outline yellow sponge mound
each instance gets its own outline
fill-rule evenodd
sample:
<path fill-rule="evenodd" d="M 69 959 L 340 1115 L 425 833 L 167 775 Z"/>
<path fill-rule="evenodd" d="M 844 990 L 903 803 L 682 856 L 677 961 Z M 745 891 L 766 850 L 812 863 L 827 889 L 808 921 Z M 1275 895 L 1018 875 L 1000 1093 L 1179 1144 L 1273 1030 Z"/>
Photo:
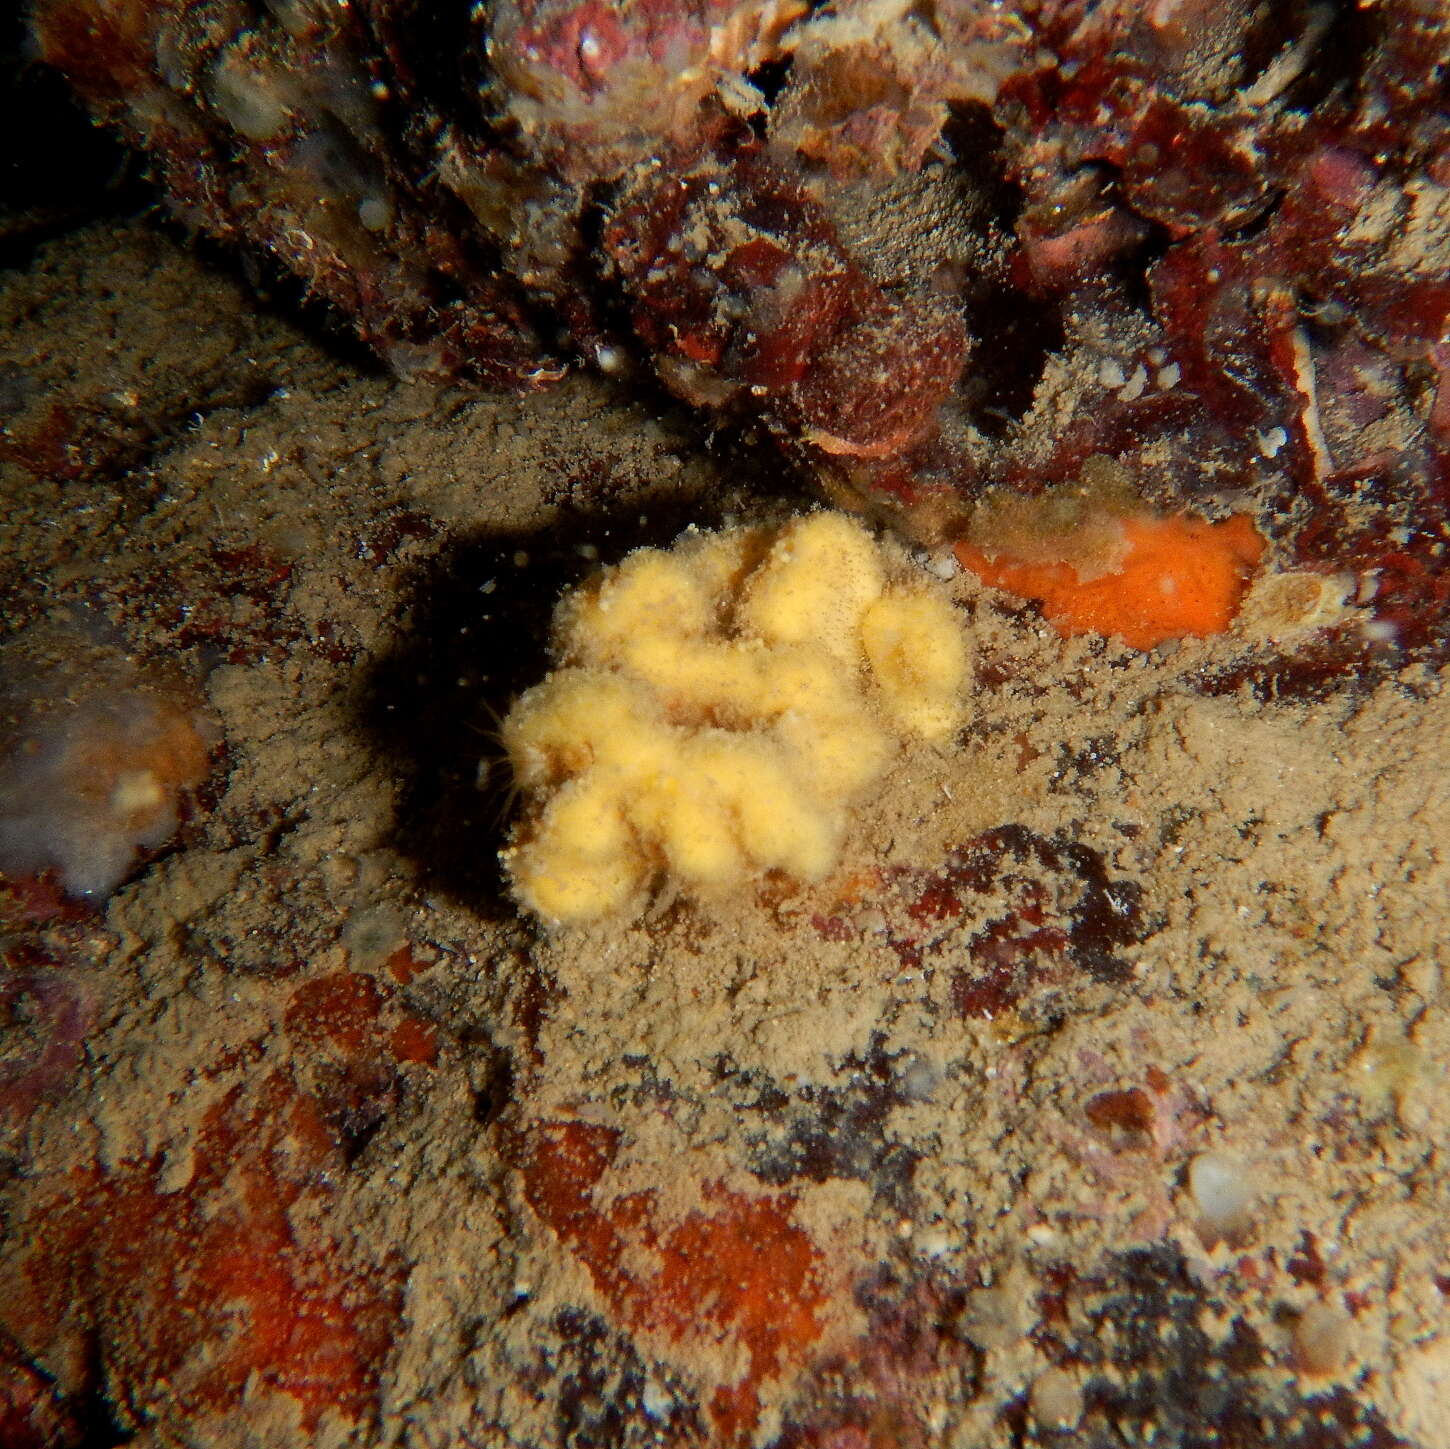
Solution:
<path fill-rule="evenodd" d="M 837 863 L 848 805 L 878 779 L 900 737 L 946 738 L 958 725 L 968 670 L 964 633 L 948 601 L 847 515 L 820 511 L 779 528 L 687 533 L 672 550 L 640 549 L 563 599 L 555 615 L 552 645 L 560 667 L 518 700 L 501 727 L 503 744 L 526 806 L 503 858 L 522 903 L 553 924 L 580 923 L 638 904 L 666 876 L 694 894 L 722 893 L 772 869 L 804 881 L 820 881 Z"/>

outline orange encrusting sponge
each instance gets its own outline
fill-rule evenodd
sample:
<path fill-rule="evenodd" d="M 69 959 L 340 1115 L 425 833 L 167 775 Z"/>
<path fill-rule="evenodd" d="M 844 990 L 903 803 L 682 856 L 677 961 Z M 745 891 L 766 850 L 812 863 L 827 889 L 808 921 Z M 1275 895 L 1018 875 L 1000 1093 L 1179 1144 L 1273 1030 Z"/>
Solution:
<path fill-rule="evenodd" d="M 1217 524 L 1193 518 L 1132 514 L 1121 518 L 1126 552 L 1117 570 L 1083 582 L 1071 563 L 1022 563 L 1004 555 L 992 558 L 964 539 L 953 546 L 957 560 L 991 586 L 1042 602 L 1045 619 L 1063 636 L 1092 632 L 1117 636 L 1133 648 L 1147 650 L 1165 641 L 1185 636 L 1199 637 L 1223 632 L 1233 620 L 1250 574 L 1264 552 L 1265 542 L 1246 515 L 1235 515 Z"/>

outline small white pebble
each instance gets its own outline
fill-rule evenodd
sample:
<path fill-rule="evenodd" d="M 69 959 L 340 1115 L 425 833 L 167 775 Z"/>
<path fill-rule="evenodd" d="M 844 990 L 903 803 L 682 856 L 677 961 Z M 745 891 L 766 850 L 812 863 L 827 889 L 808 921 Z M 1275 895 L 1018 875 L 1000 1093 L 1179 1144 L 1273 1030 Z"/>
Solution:
<path fill-rule="evenodd" d="M 1354 1335 L 1354 1321 L 1346 1311 L 1332 1304 L 1317 1301 L 1304 1310 L 1294 1328 L 1293 1341 L 1295 1362 L 1301 1372 L 1315 1376 L 1332 1375 L 1344 1368 L 1351 1357 Z"/>
<path fill-rule="evenodd" d="M 955 1245 L 954 1238 L 943 1229 L 939 1227 L 918 1234 L 915 1240 L 915 1247 L 918 1253 L 929 1259 L 936 1260 L 947 1256 Z"/>
<path fill-rule="evenodd" d="M 1029 1392 L 1029 1408 L 1036 1426 L 1042 1431 L 1069 1429 L 1077 1425 L 1084 1411 L 1084 1402 L 1081 1390 L 1073 1376 L 1060 1368 L 1052 1368 L 1037 1376 Z"/>
<path fill-rule="evenodd" d="M 640 1402 L 646 1416 L 652 1419 L 659 1419 L 665 1416 L 674 1406 L 675 1401 L 673 1395 L 652 1375 L 645 1380 Z"/>
<path fill-rule="evenodd" d="M 370 196 L 360 201 L 357 207 L 358 218 L 362 226 L 369 231 L 377 232 L 386 229 L 392 219 L 392 206 L 386 197 Z"/>
<path fill-rule="evenodd" d="M 1176 363 L 1170 363 L 1158 369 L 1155 378 L 1156 387 L 1161 391 L 1168 391 L 1174 389 L 1181 377 L 1181 367 Z"/>
<path fill-rule="evenodd" d="M 1258 448 L 1262 456 L 1266 459 L 1271 459 L 1277 456 L 1288 441 L 1288 435 L 1285 429 L 1281 427 L 1275 427 L 1266 431 L 1257 432 L 1256 437 Z"/>
<path fill-rule="evenodd" d="M 1148 376 L 1146 368 L 1140 363 L 1136 367 L 1121 390 L 1120 395 L 1124 401 L 1134 401 L 1142 395 L 1147 385 Z"/>
<path fill-rule="evenodd" d="M 1240 1160 L 1223 1153 L 1208 1152 L 1197 1155 L 1190 1163 L 1188 1170 L 1188 1190 L 1207 1228 L 1214 1237 L 1223 1237 L 1242 1230 L 1252 1221 L 1252 1210 L 1257 1195 L 1251 1172 Z"/>

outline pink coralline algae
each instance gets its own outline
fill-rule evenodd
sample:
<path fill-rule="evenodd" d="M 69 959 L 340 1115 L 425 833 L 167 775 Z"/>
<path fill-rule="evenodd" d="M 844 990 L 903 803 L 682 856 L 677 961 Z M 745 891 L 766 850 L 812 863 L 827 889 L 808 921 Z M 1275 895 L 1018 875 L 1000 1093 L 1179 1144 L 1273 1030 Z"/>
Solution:
<path fill-rule="evenodd" d="M 1450 497 L 1450 170 L 1443 135 L 1450 13 L 1436 0 L 1371 5 L 1025 0 L 911 6 L 890 0 L 631 0 L 503 0 L 425 7 L 371 0 L 345 7 L 281 0 L 254 14 L 214 0 L 39 0 L 32 22 L 39 49 L 101 118 L 146 153 L 173 209 L 190 226 L 270 258 L 335 307 L 397 371 L 539 387 L 579 364 L 652 375 L 718 425 L 759 423 L 833 499 L 874 508 L 929 545 L 960 537 L 963 512 L 985 488 L 1070 485 L 1088 458 L 1111 457 L 1158 503 L 1221 514 L 1227 501 L 1257 503 L 1285 559 L 1372 578 L 1381 631 L 1404 651 L 1436 650 L 1450 602 L 1440 563 Z"/>

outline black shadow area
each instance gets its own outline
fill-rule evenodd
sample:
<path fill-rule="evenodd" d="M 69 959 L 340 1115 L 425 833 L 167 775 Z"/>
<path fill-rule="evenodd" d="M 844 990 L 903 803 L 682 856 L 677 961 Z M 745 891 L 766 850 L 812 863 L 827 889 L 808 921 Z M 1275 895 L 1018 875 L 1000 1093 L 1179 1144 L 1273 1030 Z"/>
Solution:
<path fill-rule="evenodd" d="M 637 547 L 669 545 L 690 524 L 715 526 L 710 503 L 697 496 L 662 499 L 656 496 L 613 515 L 565 516 L 542 531 L 488 531 L 457 542 L 422 565 L 403 608 L 409 623 L 403 645 L 375 663 L 365 687 L 360 726 L 404 777 L 397 846 L 417 865 L 421 887 L 497 921 L 514 913 L 497 855 L 506 835 L 512 792 L 509 772 L 497 738 L 498 723 L 518 694 L 542 678 L 550 665 L 547 647 L 550 618 L 562 591 Z"/>

